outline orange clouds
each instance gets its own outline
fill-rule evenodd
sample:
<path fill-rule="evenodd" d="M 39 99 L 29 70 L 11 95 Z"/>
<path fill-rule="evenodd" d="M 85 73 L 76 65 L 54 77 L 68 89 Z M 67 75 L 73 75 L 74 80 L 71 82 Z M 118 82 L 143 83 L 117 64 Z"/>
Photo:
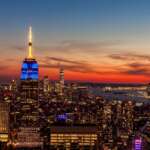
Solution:
<path fill-rule="evenodd" d="M 149 77 L 146 77 L 142 75 L 141 76 L 129 75 L 118 72 L 115 73 L 115 74 L 112 72 L 100 74 L 89 72 L 85 73 L 81 72 L 76 72 L 65 70 L 65 80 L 71 80 L 75 81 L 75 80 L 79 81 L 94 82 L 118 82 L 118 83 L 122 82 L 127 83 L 125 82 L 130 83 L 128 82 L 132 83 L 149 82 Z M 57 69 L 40 69 L 40 73 L 41 77 L 45 75 L 48 75 L 50 79 L 52 79 L 57 80 L 59 76 L 59 70 Z"/>
<path fill-rule="evenodd" d="M 48 75 L 50 79 L 55 80 L 59 79 L 59 65 L 63 66 L 65 71 L 65 80 L 73 80 L 93 82 L 149 82 L 150 72 L 150 56 L 146 55 L 142 55 L 131 53 L 125 53 L 121 52 L 115 53 L 112 49 L 118 44 L 120 44 L 120 41 L 112 42 L 108 41 L 91 43 L 93 42 L 69 41 L 66 41 L 59 44 L 61 45 L 50 47 L 51 48 L 48 50 L 39 51 L 37 50 L 38 55 L 37 60 L 39 64 L 39 71 L 41 79 L 44 75 Z M 20 77 L 21 67 L 21 61 L 16 58 L 14 59 L 10 56 L 6 59 L 0 59 L 0 80 L 6 77 L 9 78 L 15 77 L 18 78 Z M 22 54 L 24 48 L 20 47 L 16 47 Z M 54 48 L 53 51 L 50 49 Z"/>
<path fill-rule="evenodd" d="M 47 74 L 51 76 L 49 77 L 53 79 L 58 79 L 59 71 L 59 64 L 60 64 L 64 67 L 65 71 L 65 79 L 68 80 L 72 80 L 98 82 L 138 82 L 136 83 L 143 82 L 149 82 L 149 78 L 150 72 L 149 67 L 150 69 L 150 57 L 142 55 L 136 55 L 130 54 L 132 55 L 127 54 L 129 55 L 120 55 L 122 56 L 116 55 L 108 55 L 107 58 L 108 59 L 110 63 L 113 62 L 112 64 L 108 65 L 110 64 L 104 62 L 103 64 L 94 64 L 87 61 L 76 61 L 72 59 L 68 59 L 55 57 L 45 57 L 40 65 L 41 69 L 46 71 L 41 71 L 41 75 Z M 120 63 L 115 63 L 115 61 L 120 61 Z"/>

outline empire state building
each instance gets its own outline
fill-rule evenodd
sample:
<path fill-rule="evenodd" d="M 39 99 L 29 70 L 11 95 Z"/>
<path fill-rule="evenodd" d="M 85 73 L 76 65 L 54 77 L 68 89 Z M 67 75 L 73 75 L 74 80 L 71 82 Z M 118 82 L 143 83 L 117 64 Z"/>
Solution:
<path fill-rule="evenodd" d="M 32 52 L 32 29 L 30 26 L 29 31 L 29 35 L 28 52 L 28 57 L 23 60 L 21 72 L 20 83 L 20 89 L 21 99 L 20 104 L 21 108 L 20 113 L 21 111 L 21 118 L 20 116 L 21 122 L 21 126 L 36 126 L 38 121 L 38 64 L 35 58 L 33 57 Z"/>

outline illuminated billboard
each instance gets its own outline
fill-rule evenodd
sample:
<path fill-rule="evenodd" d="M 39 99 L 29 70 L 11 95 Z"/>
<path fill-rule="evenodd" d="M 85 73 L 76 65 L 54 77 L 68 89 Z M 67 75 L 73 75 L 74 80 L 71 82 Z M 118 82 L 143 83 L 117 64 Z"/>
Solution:
<path fill-rule="evenodd" d="M 134 150 L 142 150 L 142 139 L 140 137 L 139 139 L 135 139 L 134 144 Z"/>

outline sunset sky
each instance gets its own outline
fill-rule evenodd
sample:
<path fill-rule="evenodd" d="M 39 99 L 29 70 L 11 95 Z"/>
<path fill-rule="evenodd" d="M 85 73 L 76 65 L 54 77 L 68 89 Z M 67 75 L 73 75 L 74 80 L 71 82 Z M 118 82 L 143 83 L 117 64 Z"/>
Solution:
<path fill-rule="evenodd" d="M 27 55 L 27 44 L 28 28 L 31 24 L 33 31 L 34 38 L 33 40 L 34 54 L 39 64 L 40 75 L 41 79 L 44 75 L 48 75 L 50 79 L 58 79 L 58 67 L 60 63 L 65 68 L 65 80 L 71 80 L 101 82 L 142 82 L 146 83 L 150 81 L 150 0 L 1 0 L 0 3 L 0 81 L 12 79 L 19 79 L 20 75 L 22 61 Z"/>

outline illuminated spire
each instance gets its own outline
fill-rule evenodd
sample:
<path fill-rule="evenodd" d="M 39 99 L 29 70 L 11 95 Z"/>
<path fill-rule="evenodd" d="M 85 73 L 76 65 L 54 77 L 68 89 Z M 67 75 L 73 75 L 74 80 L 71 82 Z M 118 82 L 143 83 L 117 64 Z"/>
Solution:
<path fill-rule="evenodd" d="M 29 38 L 28 36 L 29 40 L 28 47 L 29 45 L 28 50 L 28 58 L 32 58 L 33 57 L 32 54 L 32 27 L 30 25 L 29 30 Z"/>

